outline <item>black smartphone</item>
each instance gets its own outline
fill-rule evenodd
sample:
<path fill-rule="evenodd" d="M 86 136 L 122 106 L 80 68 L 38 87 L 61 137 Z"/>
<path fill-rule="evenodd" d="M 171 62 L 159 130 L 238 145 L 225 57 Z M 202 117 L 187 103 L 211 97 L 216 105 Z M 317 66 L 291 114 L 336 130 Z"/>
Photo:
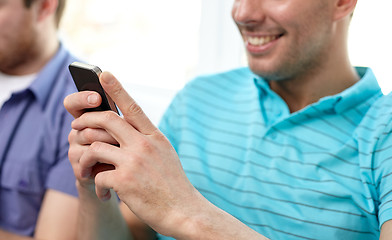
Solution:
<path fill-rule="evenodd" d="M 99 93 L 102 99 L 101 105 L 95 108 L 87 109 L 85 111 L 101 111 L 112 110 L 118 114 L 117 108 L 113 100 L 106 93 L 101 85 L 99 81 L 99 76 L 102 72 L 100 68 L 96 66 L 84 63 L 78 62 L 74 62 L 69 65 L 69 69 L 78 91 L 95 91 Z"/>

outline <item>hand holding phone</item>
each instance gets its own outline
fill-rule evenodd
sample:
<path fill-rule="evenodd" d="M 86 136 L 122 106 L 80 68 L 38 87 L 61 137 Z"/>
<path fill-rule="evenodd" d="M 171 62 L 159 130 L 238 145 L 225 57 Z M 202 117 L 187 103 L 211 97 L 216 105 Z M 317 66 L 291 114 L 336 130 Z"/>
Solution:
<path fill-rule="evenodd" d="M 99 67 L 92 65 L 78 62 L 74 62 L 69 65 L 69 69 L 78 91 L 94 91 L 99 93 L 102 99 L 101 105 L 95 108 L 90 109 L 86 109 L 86 111 L 101 111 L 112 110 L 118 114 L 117 108 L 113 100 L 106 93 L 101 85 L 99 81 L 99 76 L 102 72 Z"/>

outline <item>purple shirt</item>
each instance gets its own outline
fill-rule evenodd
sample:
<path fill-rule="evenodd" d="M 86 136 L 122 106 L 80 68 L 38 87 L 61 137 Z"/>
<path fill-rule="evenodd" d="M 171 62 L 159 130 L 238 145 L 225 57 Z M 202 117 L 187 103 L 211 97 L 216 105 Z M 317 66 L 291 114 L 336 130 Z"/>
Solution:
<path fill-rule="evenodd" d="M 68 65 L 76 60 L 62 45 L 54 58 L 49 62 L 27 89 L 13 94 L 0 110 L 0 229 L 27 236 L 33 236 L 37 218 L 46 189 L 52 189 L 72 195 L 77 196 L 74 173 L 68 159 L 68 137 L 71 127 L 72 116 L 68 114 L 63 105 L 63 98 L 76 90 L 68 70 Z"/>

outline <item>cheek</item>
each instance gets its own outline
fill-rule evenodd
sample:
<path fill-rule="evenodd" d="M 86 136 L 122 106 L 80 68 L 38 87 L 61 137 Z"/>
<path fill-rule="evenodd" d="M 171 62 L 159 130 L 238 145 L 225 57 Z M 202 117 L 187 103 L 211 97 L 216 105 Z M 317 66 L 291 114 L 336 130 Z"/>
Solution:
<path fill-rule="evenodd" d="M 13 22 L 9 20 L 13 18 L 11 18 L 8 16 L 0 15 L 0 30 L 1 28 L 0 34 L 3 35 L 8 32 L 11 30 L 9 29 L 13 29 Z"/>
<path fill-rule="evenodd" d="M 16 33 L 14 26 L 5 21 L 1 21 L 0 19 L 0 47 L 2 52 L 6 51 L 10 44 L 15 41 L 16 40 L 14 40 L 17 34 Z"/>
<path fill-rule="evenodd" d="M 16 15 L 0 15 L 0 35 L 3 36 L 7 36 L 11 38 L 11 37 L 19 35 L 28 29 L 31 23 L 27 21 L 22 20 L 21 18 Z"/>
<path fill-rule="evenodd" d="M 296 1 L 291 1 L 285 5 L 283 5 L 275 10 L 275 14 L 284 28 L 289 32 L 299 35 L 301 34 L 309 36 L 312 35 L 317 35 L 317 31 L 322 31 L 325 26 L 329 24 L 331 20 L 330 4 L 328 0 L 318 1 L 310 0 L 312 2 L 304 1 L 305 6 L 299 6 L 298 3 L 293 3 Z"/>
<path fill-rule="evenodd" d="M 323 39 L 327 33 L 328 29 L 328 25 L 326 21 L 328 21 L 324 16 L 313 14 L 310 12 L 302 12 L 304 13 L 291 17 L 296 20 L 289 21 L 289 20 L 285 21 L 288 34 L 289 39 L 290 38 L 293 45 L 297 45 L 297 47 L 306 47 L 306 45 L 316 44 L 319 41 L 323 40 Z"/>
<path fill-rule="evenodd" d="M 26 54 L 27 48 L 30 45 L 34 38 L 31 27 L 31 22 L 23 22 L 19 21 L 19 22 L 12 21 L 1 19 L 0 22 L 0 54 L 4 56 L 1 57 L 13 58 L 20 57 Z"/>

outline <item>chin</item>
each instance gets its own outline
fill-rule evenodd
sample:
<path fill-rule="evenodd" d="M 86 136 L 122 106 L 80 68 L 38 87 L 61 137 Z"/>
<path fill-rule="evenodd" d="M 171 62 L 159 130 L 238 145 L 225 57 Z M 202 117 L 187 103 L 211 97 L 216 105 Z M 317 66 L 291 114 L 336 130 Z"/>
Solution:
<path fill-rule="evenodd" d="M 294 64 L 290 64 L 290 62 L 285 61 L 284 63 L 283 59 L 278 60 L 280 61 L 265 60 L 250 58 L 248 58 L 248 65 L 252 72 L 266 80 L 280 81 L 284 80 L 289 79 L 296 75 L 298 67 L 298 66 Z"/>
<path fill-rule="evenodd" d="M 261 77 L 267 80 L 269 80 L 273 79 L 279 75 L 275 69 L 269 68 L 265 66 L 260 66 L 260 64 L 252 64 L 250 61 L 249 65 L 249 69 L 250 68 L 252 72 Z"/>

